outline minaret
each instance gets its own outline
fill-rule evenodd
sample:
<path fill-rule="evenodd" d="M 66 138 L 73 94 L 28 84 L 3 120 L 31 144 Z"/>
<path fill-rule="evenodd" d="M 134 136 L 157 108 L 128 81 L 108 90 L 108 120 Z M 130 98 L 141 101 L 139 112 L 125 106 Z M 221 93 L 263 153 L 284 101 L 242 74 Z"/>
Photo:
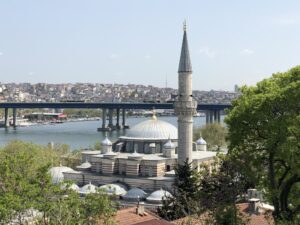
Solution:
<path fill-rule="evenodd" d="M 197 102 L 193 100 L 192 93 L 192 69 L 188 45 L 186 27 L 186 23 L 184 23 L 184 31 L 180 59 L 178 73 L 178 97 L 174 104 L 175 112 L 178 117 L 178 163 L 181 164 L 187 160 L 192 163 L 192 158 L 193 140 L 192 142 L 193 134 L 193 116 L 196 112 Z"/>

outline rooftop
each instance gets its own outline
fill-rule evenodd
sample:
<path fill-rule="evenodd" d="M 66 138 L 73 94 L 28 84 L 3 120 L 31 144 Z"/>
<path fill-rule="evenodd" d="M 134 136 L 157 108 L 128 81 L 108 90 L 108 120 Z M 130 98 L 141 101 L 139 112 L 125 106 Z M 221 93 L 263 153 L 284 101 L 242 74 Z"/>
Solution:
<path fill-rule="evenodd" d="M 117 211 L 115 218 L 116 223 L 119 225 L 171 225 L 172 223 L 166 221 L 160 218 L 156 215 L 146 210 L 146 213 L 143 215 L 138 215 L 136 212 L 136 207 L 132 207 L 123 209 Z"/>
<path fill-rule="evenodd" d="M 193 151 L 192 154 L 193 159 L 196 160 L 205 160 L 213 157 L 216 156 L 216 152 L 208 151 Z M 166 158 L 167 157 L 163 156 L 163 153 L 153 154 L 149 154 L 139 153 L 143 159 L 144 160 L 165 160 Z M 121 159 L 126 159 L 133 153 L 129 153 L 117 152 L 118 156 L 117 154 L 116 158 Z M 102 158 L 103 156 L 103 154 L 97 154 L 92 157 L 98 157 Z M 174 158 L 178 158 L 176 154 Z M 85 153 L 84 151 L 83 153 Z"/>

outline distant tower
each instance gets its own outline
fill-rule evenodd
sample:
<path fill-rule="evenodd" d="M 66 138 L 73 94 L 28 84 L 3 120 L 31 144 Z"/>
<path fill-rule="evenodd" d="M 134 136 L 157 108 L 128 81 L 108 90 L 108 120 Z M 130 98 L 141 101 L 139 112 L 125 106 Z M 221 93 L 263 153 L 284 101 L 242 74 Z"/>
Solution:
<path fill-rule="evenodd" d="M 196 112 L 197 102 L 193 100 L 192 93 L 192 69 L 188 45 L 186 27 L 186 23 L 184 23 L 184 32 L 182 44 L 181 53 L 178 72 L 178 98 L 174 104 L 175 112 L 178 117 L 178 163 L 182 164 L 187 158 L 190 163 L 192 161 L 193 137 L 193 116 Z"/>

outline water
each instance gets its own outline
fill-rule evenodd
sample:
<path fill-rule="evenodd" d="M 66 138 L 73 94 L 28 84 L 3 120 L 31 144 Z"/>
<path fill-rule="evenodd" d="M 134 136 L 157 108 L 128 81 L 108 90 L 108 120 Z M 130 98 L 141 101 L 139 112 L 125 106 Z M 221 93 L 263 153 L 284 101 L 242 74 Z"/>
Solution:
<path fill-rule="evenodd" d="M 60 124 L 50 125 L 43 125 L 24 127 L 18 127 L 14 130 L 13 128 L 6 129 L 4 128 L 0 128 L 0 146 L 3 146 L 10 141 L 16 139 L 45 145 L 50 142 L 67 144 L 73 149 L 86 148 L 94 145 L 98 141 L 104 140 L 104 132 L 97 132 L 97 128 L 101 126 L 101 121 L 82 121 L 80 122 L 68 122 Z M 131 127 L 136 124 L 150 118 L 145 118 L 141 117 L 137 118 L 131 117 L 126 119 L 126 123 Z M 126 130 L 122 130 L 118 131 L 108 132 L 108 137 L 113 141 L 117 139 L 120 135 L 126 135 Z M 194 117 L 194 126 L 199 127 L 205 124 L 205 117 Z M 157 119 L 166 121 L 176 126 L 177 128 L 177 117 L 161 117 Z"/>

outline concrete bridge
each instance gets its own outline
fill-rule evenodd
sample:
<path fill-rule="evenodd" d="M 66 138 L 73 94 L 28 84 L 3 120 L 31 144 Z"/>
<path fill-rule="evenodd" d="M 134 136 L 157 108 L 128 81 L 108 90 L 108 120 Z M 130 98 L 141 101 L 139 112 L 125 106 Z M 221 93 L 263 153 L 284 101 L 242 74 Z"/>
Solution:
<path fill-rule="evenodd" d="M 42 109 L 44 108 L 61 109 L 72 108 L 99 109 L 103 109 L 102 118 L 102 127 L 97 130 L 101 131 L 106 130 L 120 129 L 121 127 L 126 128 L 126 123 L 125 118 L 126 110 L 131 109 L 173 109 L 173 103 L 97 103 L 75 102 L 55 102 L 51 103 L 41 102 L 34 103 L 24 102 L 7 102 L 3 103 L 0 103 L 0 108 L 4 109 L 4 117 L 5 127 L 9 127 L 9 109 L 13 109 L 13 126 L 16 127 L 16 121 L 17 109 L 29 109 L 38 108 Z M 232 106 L 229 104 L 198 104 L 197 110 L 206 112 L 206 123 L 220 122 L 221 115 L 221 111 Z M 117 118 L 115 126 L 113 124 L 113 114 L 115 110 Z M 122 125 L 120 125 L 120 111 L 122 111 Z M 107 126 L 106 121 L 107 114 L 108 114 L 109 121 Z"/>

